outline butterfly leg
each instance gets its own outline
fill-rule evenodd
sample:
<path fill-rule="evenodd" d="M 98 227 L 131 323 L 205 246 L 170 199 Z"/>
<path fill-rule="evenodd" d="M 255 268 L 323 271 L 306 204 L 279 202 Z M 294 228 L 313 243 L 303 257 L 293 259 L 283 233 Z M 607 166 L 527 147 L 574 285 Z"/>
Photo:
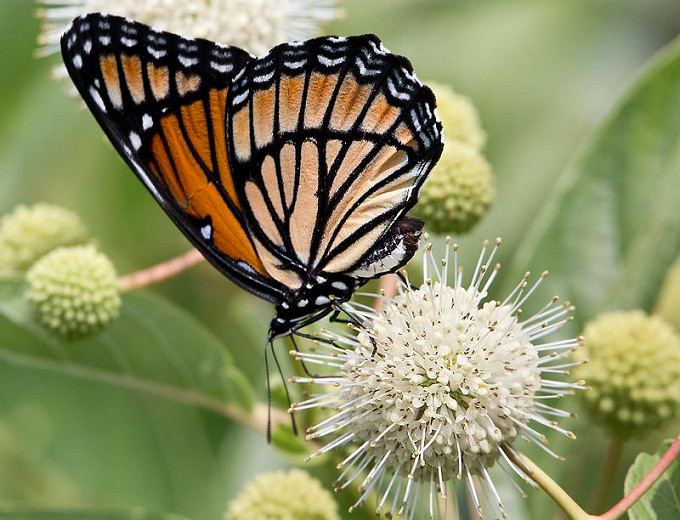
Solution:
<path fill-rule="evenodd" d="M 329 317 L 330 321 L 352 324 L 360 328 L 366 328 L 366 324 L 360 320 L 360 318 L 354 315 L 351 310 L 346 307 L 342 307 L 342 302 L 340 303 L 334 304 L 334 311 L 330 318 Z M 369 336 L 371 342 L 373 346 L 372 356 L 375 356 L 377 349 L 377 345 L 373 337 Z M 349 320 L 342 320 L 338 318 L 340 311 L 344 313 L 348 316 Z"/>
<path fill-rule="evenodd" d="M 297 331 L 293 333 L 296 336 L 325 344 L 330 345 L 337 349 L 342 349 L 342 347 L 338 345 L 334 342 L 326 338 L 322 338 L 312 335 Z M 303 359 L 299 359 L 301 365 L 306 375 L 311 378 L 322 379 L 332 377 L 337 377 L 334 375 L 320 375 L 310 372 Z M 297 345 L 293 335 L 290 336 L 296 352 L 301 352 Z"/>

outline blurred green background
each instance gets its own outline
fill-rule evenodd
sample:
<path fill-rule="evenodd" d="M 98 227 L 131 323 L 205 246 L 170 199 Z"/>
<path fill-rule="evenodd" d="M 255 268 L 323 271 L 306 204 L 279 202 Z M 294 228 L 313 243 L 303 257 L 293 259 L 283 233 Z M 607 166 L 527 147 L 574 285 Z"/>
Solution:
<path fill-rule="evenodd" d="M 680 3 L 676 0 L 499 0 L 495 1 L 351 0 L 345 2 L 346 17 L 328 27 L 328 32 L 342 34 L 377 33 L 391 50 L 408 56 L 421 79 L 450 83 L 456 91 L 470 97 L 478 108 L 488 136 L 486 154 L 497 176 L 497 200 L 492 210 L 472 234 L 461 239 L 464 258 L 476 257 L 481 239 L 502 236 L 501 262 L 510 258 L 566 163 L 632 82 L 647 59 L 680 32 Z M 227 503 L 256 472 L 289 464 L 264 438 L 213 414 L 151 397 L 33 369 L 0 363 L 0 505 L 141 507 L 184 515 L 199 520 L 219 519 Z M 0 0 L 0 215 L 18 204 L 45 201 L 65 206 L 79 213 L 121 274 L 157 263 L 186 251 L 188 244 L 105 140 L 93 118 L 65 93 L 66 84 L 50 80 L 50 70 L 58 60 L 34 58 L 39 25 L 31 0 Z M 236 364 L 254 384 L 258 398 L 266 399 L 263 354 L 266 330 L 273 308 L 238 289 L 205 264 L 151 289 L 193 315 L 228 346 Z M 568 490 L 585 497 L 588 491 L 575 470 L 564 478 Z M 602 434 L 584 428 L 587 437 L 577 442 L 602 446 Z M 568 458 L 580 449 L 571 445 L 562 450 Z M 581 473 L 589 461 L 576 456 Z M 638 446 L 629 449 L 628 462 Z M 519 275 L 505 270 L 503 277 Z"/>

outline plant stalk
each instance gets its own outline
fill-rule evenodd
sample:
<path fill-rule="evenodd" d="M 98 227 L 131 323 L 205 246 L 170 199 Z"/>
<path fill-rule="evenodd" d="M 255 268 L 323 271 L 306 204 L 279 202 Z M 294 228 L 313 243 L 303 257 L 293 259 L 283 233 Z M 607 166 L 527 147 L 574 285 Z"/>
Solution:
<path fill-rule="evenodd" d="M 605 462 L 600 476 L 592 502 L 591 510 L 598 512 L 603 510 L 605 506 L 608 494 L 611 488 L 623 451 L 623 439 L 619 436 L 615 436 L 610 440 L 605 458 Z"/>
<path fill-rule="evenodd" d="M 119 291 L 126 292 L 142 288 L 149 285 L 165 280 L 203 261 L 204 258 L 198 250 L 193 249 L 177 257 L 142 270 L 123 276 L 118 279 Z"/>

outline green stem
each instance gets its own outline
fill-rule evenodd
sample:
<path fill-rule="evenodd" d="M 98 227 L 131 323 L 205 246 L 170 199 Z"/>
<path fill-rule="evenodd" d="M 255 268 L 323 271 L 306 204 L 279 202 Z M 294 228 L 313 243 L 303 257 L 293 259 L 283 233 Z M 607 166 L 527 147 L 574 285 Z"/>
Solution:
<path fill-rule="evenodd" d="M 600 476 L 596 491 L 593 498 L 591 510 L 599 512 L 604 509 L 607 497 L 616 474 L 616 470 L 619 464 L 622 455 L 624 442 L 620 436 L 615 436 L 610 441 L 605 458 L 605 463 Z"/>
<path fill-rule="evenodd" d="M 509 459 L 547 493 L 564 512 L 570 520 L 593 520 L 599 517 L 590 515 L 583 510 L 565 491 L 533 462 L 525 456 L 511 449 L 504 450 Z"/>
<path fill-rule="evenodd" d="M 86 380 L 98 382 L 162 397 L 177 402 L 205 409 L 222 416 L 235 421 L 261 433 L 265 433 L 267 429 L 268 406 L 262 403 L 256 403 L 251 412 L 247 412 L 238 407 L 215 398 L 196 392 L 148 381 L 124 374 L 115 374 L 99 369 L 63 362 L 34 358 L 4 350 L 0 350 L 0 360 L 8 363 L 33 369 L 45 370 Z M 288 414 L 272 409 L 272 427 L 289 422 Z"/>

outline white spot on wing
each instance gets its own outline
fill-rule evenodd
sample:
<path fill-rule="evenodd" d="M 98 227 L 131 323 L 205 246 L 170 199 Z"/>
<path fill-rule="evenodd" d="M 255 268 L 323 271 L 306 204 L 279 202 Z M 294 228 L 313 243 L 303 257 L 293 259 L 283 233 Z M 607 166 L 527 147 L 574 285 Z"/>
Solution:
<path fill-rule="evenodd" d="M 326 305 L 330 303 L 330 299 L 324 296 L 318 296 L 315 301 L 315 305 L 320 306 Z"/>
<path fill-rule="evenodd" d="M 199 62 L 198 58 L 193 57 L 189 57 L 182 55 L 178 55 L 178 59 L 181 64 L 186 67 L 190 67 L 197 64 Z"/>
<path fill-rule="evenodd" d="M 131 131 L 129 135 L 129 138 L 130 142 L 135 150 L 136 151 L 140 149 L 142 144 L 140 136 L 135 132 Z"/>
<path fill-rule="evenodd" d="M 92 98 L 103 113 L 106 113 L 106 107 L 102 98 L 98 91 L 93 87 L 89 87 L 89 93 Z"/>
<path fill-rule="evenodd" d="M 147 130 L 153 126 L 153 121 L 152 117 L 148 114 L 144 114 L 142 117 L 142 125 L 144 130 Z"/>
<path fill-rule="evenodd" d="M 81 69 L 83 65 L 83 62 L 82 57 L 80 54 L 76 54 L 73 58 L 73 62 L 74 66 L 78 69 Z"/>
<path fill-rule="evenodd" d="M 167 51 L 163 49 L 156 49 L 152 47 L 148 46 L 147 50 L 155 59 L 159 59 L 163 57 L 167 54 Z"/>
<path fill-rule="evenodd" d="M 341 57 L 333 59 L 328 58 L 322 55 L 318 55 L 318 61 L 323 65 L 328 67 L 332 67 L 340 64 L 344 62 L 345 58 Z"/>
<path fill-rule="evenodd" d="M 112 39 L 108 36 L 100 36 L 99 39 L 100 43 L 104 46 L 108 46 L 110 44 L 111 40 Z"/>
<path fill-rule="evenodd" d="M 269 81 L 273 77 L 274 73 L 273 69 L 270 73 L 263 75 L 254 77 L 253 80 L 257 83 L 264 83 Z"/>
<path fill-rule="evenodd" d="M 209 224 L 207 224 L 200 228 L 200 230 L 202 235 L 204 239 L 208 240 L 211 238 L 212 234 L 212 226 Z"/>
<path fill-rule="evenodd" d="M 229 63 L 225 64 L 222 64 L 211 60 L 210 65 L 211 67 L 219 72 L 224 73 L 230 72 L 233 68 L 233 65 Z"/>
<path fill-rule="evenodd" d="M 335 289 L 336 289 L 340 291 L 347 291 L 348 287 L 346 283 L 339 281 L 335 281 L 330 285 Z"/>

